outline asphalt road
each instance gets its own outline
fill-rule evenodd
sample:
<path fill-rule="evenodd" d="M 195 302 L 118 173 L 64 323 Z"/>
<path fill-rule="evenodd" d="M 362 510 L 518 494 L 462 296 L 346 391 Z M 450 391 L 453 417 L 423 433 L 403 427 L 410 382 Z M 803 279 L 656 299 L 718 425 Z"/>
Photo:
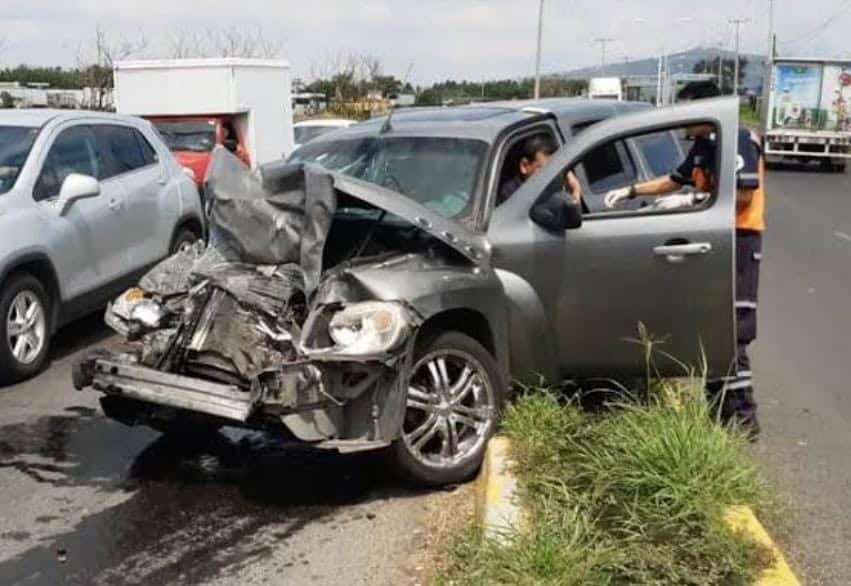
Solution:
<path fill-rule="evenodd" d="M 347 457 L 287 452 L 260 436 L 227 431 L 204 448 L 168 443 L 152 430 L 127 428 L 102 418 L 94 393 L 76 393 L 70 386 L 70 365 L 75 353 L 90 345 L 112 341 L 98 316 L 71 325 L 56 341 L 50 368 L 38 378 L 0 391 L 0 584 L 348 584 L 406 584 L 418 582 L 406 559 L 421 546 L 419 538 L 432 496 L 407 490 L 388 475 L 382 460 L 371 456 Z M 851 177 L 796 170 L 771 171 L 768 182 L 768 222 L 762 275 L 758 338 L 752 352 L 763 431 L 756 453 L 793 512 L 782 537 L 795 569 L 813 584 L 845 585 L 851 581 L 851 364 L 848 336 L 851 326 Z"/>
<path fill-rule="evenodd" d="M 55 586 L 65 584 L 417 584 L 417 579 L 408 562 L 410 552 L 417 550 L 432 494 L 413 492 L 388 475 L 382 459 L 371 456 L 320 455 L 287 451 L 259 435 L 227 430 L 204 448 L 175 444 L 144 428 L 128 428 L 103 418 L 93 392 L 75 392 L 70 384 L 70 365 L 75 354 L 90 344 L 113 342 L 98 316 L 72 324 L 56 340 L 51 367 L 36 379 L 0 390 L 0 585 L 34 584 Z"/>
<path fill-rule="evenodd" d="M 795 568 L 812 584 L 848 585 L 851 581 L 851 372 L 851 304 L 851 174 L 833 175 L 798 169 L 769 171 L 767 196 L 768 228 L 765 241 L 760 294 L 758 338 L 752 352 L 763 437 L 757 448 L 758 457 L 788 503 L 791 514 L 784 537 Z"/>

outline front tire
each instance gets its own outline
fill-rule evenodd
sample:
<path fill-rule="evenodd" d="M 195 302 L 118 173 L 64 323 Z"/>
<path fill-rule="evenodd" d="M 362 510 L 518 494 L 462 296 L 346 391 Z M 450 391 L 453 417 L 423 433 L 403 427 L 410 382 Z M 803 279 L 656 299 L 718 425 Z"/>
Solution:
<path fill-rule="evenodd" d="M 20 273 L 11 277 L 0 292 L 0 384 L 8 384 L 32 377 L 43 369 L 48 355 L 50 338 L 50 307 L 49 298 L 41 282 L 30 274 Z"/>
<path fill-rule="evenodd" d="M 416 350 L 408 386 L 407 404 L 400 437 L 393 445 L 391 450 L 399 470 L 410 479 L 421 485 L 434 486 L 460 483 L 471 479 L 481 466 L 489 439 L 496 429 L 505 394 L 503 379 L 492 355 L 478 342 L 469 336 L 456 332 L 446 332 L 419 344 Z"/>
<path fill-rule="evenodd" d="M 181 228 L 175 235 L 172 242 L 170 253 L 172 255 L 176 254 L 184 249 L 192 246 L 200 237 L 191 230 L 187 228 Z"/>

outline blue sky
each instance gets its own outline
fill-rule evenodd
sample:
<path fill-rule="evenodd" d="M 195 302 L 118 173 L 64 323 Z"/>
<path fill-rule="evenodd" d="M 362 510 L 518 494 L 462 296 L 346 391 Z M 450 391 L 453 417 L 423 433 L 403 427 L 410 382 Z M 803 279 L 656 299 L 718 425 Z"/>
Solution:
<path fill-rule="evenodd" d="M 265 36 L 281 43 L 281 55 L 292 63 L 296 74 L 306 78 L 333 55 L 355 52 L 372 54 L 382 60 L 385 71 L 403 77 L 410 66 L 411 80 L 419 84 L 447 78 L 476 80 L 527 75 L 533 69 L 538 0 L 146 0 L 142 2 L 105 2 L 98 0 L 1 0 L 0 35 L 5 41 L 0 57 L 2 66 L 20 63 L 63 65 L 75 65 L 80 46 L 89 47 L 97 23 L 114 38 L 143 34 L 149 43 L 142 57 L 169 57 L 170 36 L 177 31 L 198 31 L 229 26 L 251 29 L 262 25 Z M 751 19 L 742 29 L 742 50 L 762 52 L 767 48 L 767 0 L 711 0 L 696 6 L 674 0 L 545 0 L 544 71 L 559 71 L 600 62 L 600 52 L 594 38 L 613 37 L 608 49 L 608 60 L 636 59 L 699 45 L 733 47 L 733 33 L 727 19 L 737 17 Z M 783 54 L 799 56 L 851 56 L 851 0 L 777 0 L 776 24 Z M 832 13 L 838 16 L 823 30 L 820 26 Z"/>

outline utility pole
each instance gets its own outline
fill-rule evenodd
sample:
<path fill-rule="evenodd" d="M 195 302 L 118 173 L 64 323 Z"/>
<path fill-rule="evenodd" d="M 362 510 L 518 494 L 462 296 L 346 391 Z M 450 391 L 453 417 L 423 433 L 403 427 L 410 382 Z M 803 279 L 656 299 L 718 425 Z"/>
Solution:
<path fill-rule="evenodd" d="M 735 35 L 735 59 L 734 68 L 733 91 L 733 95 L 738 96 L 739 76 L 739 72 L 740 32 L 741 25 L 749 22 L 749 19 L 736 18 L 738 19 L 730 19 L 728 23 L 735 25 L 736 32 Z"/>
<path fill-rule="evenodd" d="M 535 74 L 534 99 L 537 100 L 540 98 L 540 70 L 541 64 L 542 42 L 543 23 L 544 5 L 544 0 L 540 0 L 539 7 L 537 39 L 537 46 L 536 59 Z"/>
<path fill-rule="evenodd" d="M 605 67 L 606 63 L 606 52 L 607 44 L 615 40 L 616 39 L 610 38 L 601 37 L 594 39 L 594 43 L 599 43 L 601 47 L 601 67 Z"/>

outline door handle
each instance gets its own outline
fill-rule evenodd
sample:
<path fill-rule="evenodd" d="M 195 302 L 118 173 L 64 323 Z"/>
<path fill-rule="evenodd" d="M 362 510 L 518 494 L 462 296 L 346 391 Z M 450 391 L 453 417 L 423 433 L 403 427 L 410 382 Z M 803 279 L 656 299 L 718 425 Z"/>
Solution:
<path fill-rule="evenodd" d="M 711 243 L 707 242 L 694 243 L 673 244 L 654 247 L 653 251 L 656 256 L 664 256 L 669 263 L 680 263 L 685 261 L 687 256 L 700 255 L 708 254 L 712 249 Z"/>
<path fill-rule="evenodd" d="M 120 209 L 121 207 L 121 201 L 118 199 L 110 199 L 108 202 L 108 207 L 112 210 L 116 211 Z"/>

